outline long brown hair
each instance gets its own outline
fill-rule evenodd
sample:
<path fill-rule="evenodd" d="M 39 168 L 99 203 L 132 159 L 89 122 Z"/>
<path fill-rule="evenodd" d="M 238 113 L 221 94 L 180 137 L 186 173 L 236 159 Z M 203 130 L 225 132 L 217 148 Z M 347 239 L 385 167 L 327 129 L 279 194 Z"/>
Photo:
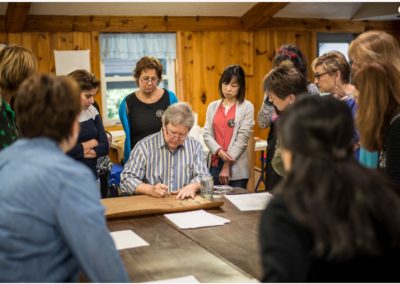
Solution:
<path fill-rule="evenodd" d="M 383 140 L 391 120 L 400 110 L 400 48 L 395 38 L 386 32 L 378 31 L 368 31 L 358 36 L 351 44 L 349 50 L 349 56 L 353 62 L 353 83 L 359 92 L 358 101 L 359 106 L 356 116 L 357 127 L 360 131 L 361 143 L 367 150 L 382 150 L 383 146 Z"/>
<path fill-rule="evenodd" d="M 383 141 L 391 120 L 400 110 L 400 74 L 395 66 L 388 62 L 375 62 L 364 65 L 354 76 L 354 83 L 360 94 L 358 98 L 358 110 L 356 116 L 356 122 L 359 132 L 360 130 L 361 143 L 365 148 L 371 151 L 383 150 Z"/>

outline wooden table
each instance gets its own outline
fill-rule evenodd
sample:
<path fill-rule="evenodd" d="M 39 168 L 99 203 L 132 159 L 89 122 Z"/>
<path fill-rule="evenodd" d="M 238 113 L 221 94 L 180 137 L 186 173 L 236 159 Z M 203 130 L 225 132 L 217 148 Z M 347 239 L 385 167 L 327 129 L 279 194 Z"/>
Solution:
<path fill-rule="evenodd" d="M 122 259 L 133 282 L 144 282 L 193 275 L 201 282 L 250 282 L 253 278 L 260 279 L 261 275 L 261 267 L 258 240 L 258 227 L 261 211 L 245 212 L 240 211 L 225 198 L 225 205 L 219 209 L 208 210 L 209 212 L 231 220 L 231 223 L 222 226 L 181 230 L 162 215 L 157 215 L 108 220 L 108 227 L 112 231 L 131 229 L 149 243 L 150 246 L 128 249 L 120 251 Z"/>

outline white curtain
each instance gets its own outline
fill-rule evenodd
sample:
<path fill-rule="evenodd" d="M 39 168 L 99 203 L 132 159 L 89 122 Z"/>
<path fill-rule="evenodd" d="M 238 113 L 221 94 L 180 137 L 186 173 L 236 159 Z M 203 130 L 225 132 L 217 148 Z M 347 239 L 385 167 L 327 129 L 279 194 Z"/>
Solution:
<path fill-rule="evenodd" d="M 100 42 L 101 56 L 102 60 L 114 58 L 123 59 L 138 59 L 144 56 L 152 56 L 158 58 L 164 58 L 168 60 L 175 59 L 176 57 L 176 37 L 175 33 L 100 33 Z"/>

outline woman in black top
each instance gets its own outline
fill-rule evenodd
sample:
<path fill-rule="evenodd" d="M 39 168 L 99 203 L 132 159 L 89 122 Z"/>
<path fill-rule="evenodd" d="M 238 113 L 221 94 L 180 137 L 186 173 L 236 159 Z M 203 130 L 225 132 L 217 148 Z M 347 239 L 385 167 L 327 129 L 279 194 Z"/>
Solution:
<path fill-rule="evenodd" d="M 133 75 L 139 88 L 134 93 L 130 94 L 123 99 L 119 108 L 119 116 L 125 132 L 126 136 L 124 147 L 124 162 L 128 160 L 130 152 L 138 142 L 145 137 L 161 130 L 161 119 L 162 115 L 169 105 L 178 101 L 176 95 L 171 91 L 158 86 L 162 79 L 162 72 L 163 68 L 159 60 L 153 57 L 145 56 L 138 61 Z"/>
<path fill-rule="evenodd" d="M 363 167 L 357 163 L 352 153 L 354 127 L 351 112 L 345 103 L 331 97 L 310 96 L 297 100 L 293 106 L 283 114 L 278 123 L 278 134 L 281 142 L 282 156 L 288 176 L 276 189 L 274 198 L 270 202 L 263 214 L 260 229 L 261 250 L 264 273 L 262 282 L 373 282 L 400 281 L 398 266 L 400 262 L 400 192 L 378 173 Z"/>

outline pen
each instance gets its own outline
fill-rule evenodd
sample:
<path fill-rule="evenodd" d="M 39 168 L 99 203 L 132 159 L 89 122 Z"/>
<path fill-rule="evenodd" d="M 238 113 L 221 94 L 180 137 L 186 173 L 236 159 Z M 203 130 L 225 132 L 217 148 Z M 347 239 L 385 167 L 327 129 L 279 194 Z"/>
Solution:
<path fill-rule="evenodd" d="M 163 182 L 160 176 L 161 175 L 157 175 L 158 182 L 162 184 L 163 184 Z M 170 192 L 169 187 L 167 187 L 167 192 L 166 196 L 170 196 L 171 195 Z"/>

